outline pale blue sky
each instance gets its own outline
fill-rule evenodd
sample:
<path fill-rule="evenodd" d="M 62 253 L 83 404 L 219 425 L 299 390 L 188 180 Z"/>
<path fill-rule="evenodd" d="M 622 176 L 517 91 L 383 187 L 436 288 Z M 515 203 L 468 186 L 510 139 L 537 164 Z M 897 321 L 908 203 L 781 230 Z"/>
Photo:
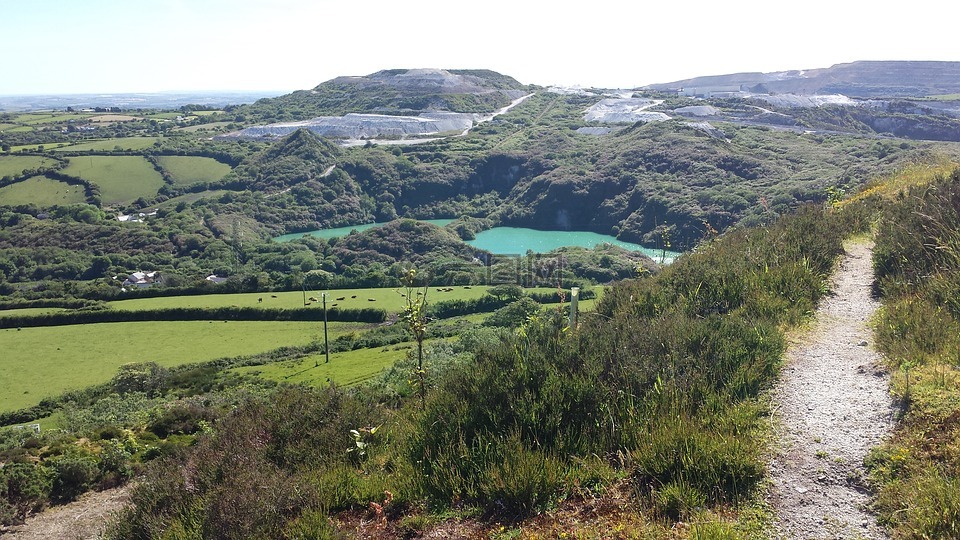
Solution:
<path fill-rule="evenodd" d="M 445 0 L 122 0 L 0 0 L 2 72 L 0 94 L 146 92 L 194 90 L 289 90 L 309 88 L 338 75 L 361 75 L 388 68 L 489 68 L 514 77 L 523 83 L 576 85 L 627 88 L 697 76 L 737 72 L 819 68 L 856 60 L 960 60 L 960 48 L 955 39 L 955 8 L 943 8 L 941 1 L 921 0 L 897 4 L 814 0 L 799 2 L 689 0 L 685 2 L 608 1 L 571 3 L 494 0 L 474 3 Z"/>

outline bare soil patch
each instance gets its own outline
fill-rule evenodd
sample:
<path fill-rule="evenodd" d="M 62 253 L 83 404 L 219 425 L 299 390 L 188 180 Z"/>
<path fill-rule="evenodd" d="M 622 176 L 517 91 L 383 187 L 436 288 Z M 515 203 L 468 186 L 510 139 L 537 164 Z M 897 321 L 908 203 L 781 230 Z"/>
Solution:
<path fill-rule="evenodd" d="M 109 521 L 123 508 L 128 504 L 131 486 L 125 486 L 106 490 L 99 492 L 87 492 L 76 501 L 62 506 L 56 506 L 28 519 L 25 524 L 0 530 L 0 534 L 4 539 L 17 540 L 47 540 L 52 539 L 75 540 L 95 540 L 101 538 Z"/>
<path fill-rule="evenodd" d="M 768 500 L 776 513 L 776 534 L 779 539 L 801 539 L 842 538 L 883 539 L 889 537 L 869 510 L 871 496 L 865 482 L 864 456 L 885 438 L 893 426 L 896 411 L 888 389 L 888 376 L 871 344 L 872 338 L 868 323 L 879 304 L 870 296 L 872 243 L 864 241 L 846 246 L 847 252 L 833 278 L 832 294 L 823 302 L 811 327 L 789 347 L 781 381 L 773 392 L 774 412 L 778 444 L 770 463 L 771 484 Z"/>

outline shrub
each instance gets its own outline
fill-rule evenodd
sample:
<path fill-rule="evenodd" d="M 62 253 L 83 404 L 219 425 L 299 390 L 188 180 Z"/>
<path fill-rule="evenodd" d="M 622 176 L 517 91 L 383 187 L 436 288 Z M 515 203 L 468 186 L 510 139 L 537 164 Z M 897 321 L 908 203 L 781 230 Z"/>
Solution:
<path fill-rule="evenodd" d="M 162 395 L 166 388 L 169 375 L 168 370 L 155 362 L 144 362 L 140 363 L 130 363 L 122 365 L 112 380 L 114 391 L 122 395 L 129 393 L 142 393 L 151 398 Z"/>
<path fill-rule="evenodd" d="M 532 315 L 540 309 L 540 304 L 530 298 L 523 297 L 497 310 L 484 321 L 484 324 L 488 326 L 509 327 L 516 327 L 522 324 Z"/>
<path fill-rule="evenodd" d="M 87 492 L 99 477 L 99 463 L 94 457 L 87 455 L 63 455 L 48 462 L 48 466 L 52 469 L 53 474 L 51 494 L 51 498 L 59 502 L 67 502 L 75 500 L 80 494 Z"/>
<path fill-rule="evenodd" d="M 199 431 L 204 423 L 210 423 L 218 416 L 216 412 L 210 408 L 191 402 L 180 402 L 164 408 L 160 414 L 146 426 L 149 431 L 164 439 L 173 434 L 183 434 L 190 435 Z"/>
<path fill-rule="evenodd" d="M 0 518 L 5 525 L 22 522 L 30 514 L 38 511 L 46 505 L 51 487 L 49 475 L 46 470 L 31 463 L 6 463 L 0 470 L 0 499 L 3 503 L 0 507 Z"/>

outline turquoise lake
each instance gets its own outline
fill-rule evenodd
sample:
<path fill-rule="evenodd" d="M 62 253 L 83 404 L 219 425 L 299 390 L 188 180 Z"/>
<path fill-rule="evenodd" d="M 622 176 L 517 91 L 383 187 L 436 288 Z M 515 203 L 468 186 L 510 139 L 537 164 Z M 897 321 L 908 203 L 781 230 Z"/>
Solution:
<path fill-rule="evenodd" d="M 618 246 L 629 250 L 642 252 L 659 262 L 663 258 L 665 262 L 671 262 L 679 253 L 648 248 L 633 243 L 621 241 L 612 236 L 580 231 L 549 231 L 511 227 L 496 227 L 479 233 L 475 239 L 467 242 L 471 246 L 496 254 L 524 254 L 529 250 L 539 254 L 563 247 L 576 246 L 590 248 L 606 243 Z M 308 236 L 312 236 L 327 239 L 345 236 L 352 231 L 362 231 L 384 225 L 384 223 L 371 223 L 360 225 L 289 234 L 274 238 L 275 241 L 287 241 Z M 451 219 L 422 220 L 442 227 L 454 220 Z"/>
<path fill-rule="evenodd" d="M 563 247 L 577 246 L 587 248 L 592 248 L 601 244 L 612 244 L 628 250 L 643 252 L 658 262 L 664 253 L 660 250 L 647 248 L 637 244 L 621 241 L 612 236 L 580 231 L 547 231 L 523 228 L 507 227 L 496 227 L 476 234 L 476 239 L 466 242 L 472 246 L 497 254 L 525 254 L 528 250 L 538 253 L 546 252 Z M 665 260 L 669 263 L 678 254 L 667 250 Z"/>

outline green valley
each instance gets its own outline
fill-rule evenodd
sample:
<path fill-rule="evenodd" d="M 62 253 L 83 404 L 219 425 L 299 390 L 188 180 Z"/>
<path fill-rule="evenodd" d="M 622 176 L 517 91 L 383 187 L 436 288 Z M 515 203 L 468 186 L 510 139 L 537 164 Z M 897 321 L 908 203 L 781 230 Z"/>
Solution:
<path fill-rule="evenodd" d="M 902 539 L 951 537 L 959 520 L 957 379 L 960 120 L 952 68 L 928 81 L 929 66 L 880 62 L 774 75 L 750 73 L 625 89 L 539 87 L 490 70 L 395 69 L 326 81 L 315 87 L 239 105 L 0 111 L 0 522 L 4 528 L 92 490 L 127 486 L 130 501 L 104 531 L 106 538 L 596 538 L 763 539 L 776 534 L 778 508 L 767 501 L 776 413 L 771 392 L 785 372 L 785 353 L 835 288 L 832 280 L 851 238 L 873 238 L 874 293 L 884 302 L 872 329 L 900 414 L 898 428 L 864 460 L 865 474 L 842 482 L 874 493 L 878 523 Z M 497 248 L 481 241 L 496 233 L 499 246 L 525 232 L 562 240 L 545 248 Z"/>

